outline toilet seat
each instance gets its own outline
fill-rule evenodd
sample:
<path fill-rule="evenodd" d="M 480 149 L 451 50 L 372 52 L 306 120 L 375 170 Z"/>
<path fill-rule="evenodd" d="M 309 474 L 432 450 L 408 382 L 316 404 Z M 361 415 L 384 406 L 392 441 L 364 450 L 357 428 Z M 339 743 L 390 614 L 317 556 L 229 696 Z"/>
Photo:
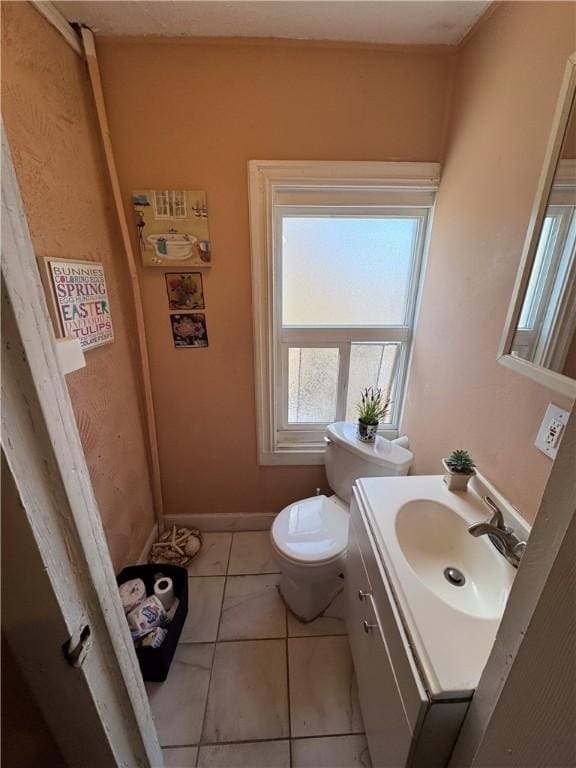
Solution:
<path fill-rule="evenodd" d="M 296 502 L 283 509 L 275 518 L 272 528 L 272 539 L 275 547 L 280 555 L 295 564 L 311 567 L 328 564 L 339 559 L 347 549 L 349 516 L 343 508 L 323 494 Z"/>

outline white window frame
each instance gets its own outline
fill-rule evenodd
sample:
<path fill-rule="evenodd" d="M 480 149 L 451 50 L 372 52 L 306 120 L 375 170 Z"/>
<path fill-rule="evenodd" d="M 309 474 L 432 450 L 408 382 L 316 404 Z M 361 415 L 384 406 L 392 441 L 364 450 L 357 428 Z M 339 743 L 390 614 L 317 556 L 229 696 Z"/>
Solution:
<path fill-rule="evenodd" d="M 252 161 L 248 162 L 252 265 L 253 312 L 255 351 L 255 383 L 258 454 L 259 465 L 296 464 L 322 464 L 324 451 L 323 432 L 317 425 L 287 425 L 282 410 L 286 396 L 287 376 L 282 373 L 285 346 L 336 346 L 340 348 L 340 365 L 345 367 L 351 341 L 376 342 L 403 341 L 401 373 L 396 383 L 394 423 L 391 428 L 384 427 L 381 433 L 390 438 L 397 437 L 406 385 L 417 301 L 419 295 L 427 242 L 420 242 L 418 246 L 422 255 L 412 272 L 407 323 L 408 329 L 399 340 L 397 326 L 373 326 L 341 329 L 336 326 L 312 328 L 282 327 L 278 297 L 281 292 L 278 248 L 275 240 L 279 235 L 275 211 L 290 205 L 297 214 L 299 205 L 317 205 L 320 212 L 328 196 L 345 211 L 349 208 L 356 215 L 372 215 L 386 205 L 396 209 L 426 209 L 430 217 L 440 175 L 439 163 L 318 161 Z M 430 227 L 424 222 L 418 237 L 426 237 Z M 339 387 L 347 387 L 347 376 L 339 375 Z M 338 417 L 344 418 L 341 407 Z"/>
<path fill-rule="evenodd" d="M 540 241 L 547 217 L 552 217 L 554 221 L 549 237 L 544 268 L 548 276 L 532 301 L 527 325 L 520 325 L 526 299 L 524 294 L 517 328 L 512 340 L 511 355 L 552 372 L 562 371 L 576 327 L 576 267 L 571 256 L 573 252 L 576 226 L 576 160 L 560 160 L 543 217 L 543 221 L 536 249 L 540 248 Z M 558 280 L 557 270 L 563 270 L 563 280 Z"/>
<path fill-rule="evenodd" d="M 185 191 L 179 190 L 154 190 L 152 195 L 153 203 L 153 211 L 155 219 L 172 219 L 174 218 L 183 219 L 188 217 L 187 212 L 186 195 Z M 162 212 L 158 205 L 160 197 L 162 196 Z"/>

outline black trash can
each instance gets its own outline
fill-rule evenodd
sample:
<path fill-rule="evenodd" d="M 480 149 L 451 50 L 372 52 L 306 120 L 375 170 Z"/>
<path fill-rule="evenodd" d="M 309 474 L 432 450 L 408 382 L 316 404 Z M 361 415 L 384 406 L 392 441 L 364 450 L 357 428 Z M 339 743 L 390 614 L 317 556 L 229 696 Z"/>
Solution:
<path fill-rule="evenodd" d="M 147 564 L 141 565 L 129 566 L 123 569 L 117 577 L 118 586 L 135 578 L 141 578 L 145 584 L 147 597 L 154 594 L 155 574 L 161 574 L 172 579 L 173 583 L 175 596 L 179 599 L 179 604 L 172 621 L 167 627 L 168 632 L 161 646 L 157 648 L 141 646 L 135 649 L 144 681 L 157 682 L 162 682 L 166 679 L 187 614 L 188 608 L 188 573 L 186 568 L 172 565 Z"/>

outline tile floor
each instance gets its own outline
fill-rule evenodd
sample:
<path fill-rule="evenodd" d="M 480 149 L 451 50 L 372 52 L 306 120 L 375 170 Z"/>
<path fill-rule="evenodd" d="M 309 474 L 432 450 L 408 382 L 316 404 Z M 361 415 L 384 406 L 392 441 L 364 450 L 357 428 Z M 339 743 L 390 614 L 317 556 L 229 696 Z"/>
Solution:
<path fill-rule="evenodd" d="M 340 595 L 322 617 L 306 626 L 288 613 L 276 590 L 278 576 L 269 541 L 269 532 L 205 533 L 202 551 L 189 568 L 189 612 L 167 681 L 146 684 L 167 768 L 369 768 L 370 763 L 358 701 L 355 681 L 342 612 L 342 600 Z"/>

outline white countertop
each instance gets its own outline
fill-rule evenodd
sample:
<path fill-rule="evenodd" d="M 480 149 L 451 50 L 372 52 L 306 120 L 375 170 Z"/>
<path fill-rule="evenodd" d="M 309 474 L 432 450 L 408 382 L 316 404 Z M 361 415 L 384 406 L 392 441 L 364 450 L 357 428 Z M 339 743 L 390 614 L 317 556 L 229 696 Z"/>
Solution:
<path fill-rule="evenodd" d="M 417 499 L 431 500 L 452 507 L 469 525 L 487 519 L 489 511 L 478 496 L 472 492 L 454 493 L 449 491 L 440 476 L 411 476 L 405 477 L 370 478 L 358 480 L 356 485 L 362 509 L 369 525 L 392 588 L 429 695 L 435 699 L 469 699 L 476 688 L 494 642 L 501 616 L 480 617 L 455 608 L 433 594 L 422 582 L 403 555 L 395 531 L 395 512 L 408 502 Z M 508 589 L 511 585 L 516 572 L 499 553 L 493 564 Z M 477 540 L 480 546 L 494 547 L 485 536 Z"/>

